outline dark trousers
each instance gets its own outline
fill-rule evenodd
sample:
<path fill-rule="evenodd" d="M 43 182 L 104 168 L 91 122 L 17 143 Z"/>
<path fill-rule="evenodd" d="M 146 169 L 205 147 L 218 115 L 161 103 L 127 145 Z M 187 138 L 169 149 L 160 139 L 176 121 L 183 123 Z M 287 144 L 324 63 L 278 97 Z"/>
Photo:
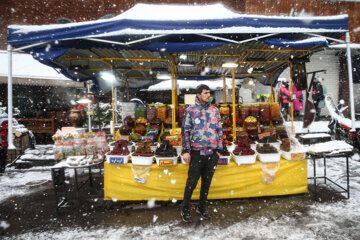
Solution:
<path fill-rule="evenodd" d="M 7 149 L 0 149 L 0 173 L 4 173 L 6 164 L 7 153 Z"/>
<path fill-rule="evenodd" d="M 201 177 L 201 186 L 199 204 L 200 207 L 206 207 L 207 198 L 212 178 L 216 169 L 217 164 L 218 160 L 218 155 L 216 154 L 204 156 L 202 154 L 201 156 L 199 151 L 191 151 L 191 159 L 188 172 L 188 176 L 185 188 L 184 195 L 183 204 L 183 208 L 189 208 L 191 197 L 200 177 Z"/>

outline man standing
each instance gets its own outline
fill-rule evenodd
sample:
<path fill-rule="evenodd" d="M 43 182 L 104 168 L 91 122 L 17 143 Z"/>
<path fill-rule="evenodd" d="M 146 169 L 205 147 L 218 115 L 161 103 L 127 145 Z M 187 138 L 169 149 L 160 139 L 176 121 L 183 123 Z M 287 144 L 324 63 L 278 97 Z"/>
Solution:
<path fill-rule="evenodd" d="M 320 119 L 321 109 L 325 107 L 325 103 L 324 101 L 326 93 L 324 93 L 322 84 L 320 82 L 321 78 L 318 76 L 316 76 L 313 82 L 313 87 L 312 96 L 314 105 L 316 109 L 316 117 L 315 121 L 321 120 Z"/>
<path fill-rule="evenodd" d="M 290 113 L 289 104 L 291 101 L 290 93 L 289 88 L 289 84 L 287 80 L 283 80 L 280 90 L 280 100 L 281 110 L 283 114 L 283 116 L 286 122 L 288 114 Z"/>
<path fill-rule="evenodd" d="M 219 157 L 217 151 L 222 150 L 223 144 L 223 134 L 219 110 L 215 107 L 211 105 L 212 99 L 210 95 L 210 88 L 206 85 L 202 84 L 197 87 L 196 92 L 195 106 L 187 107 L 182 128 L 182 139 L 183 157 L 185 162 L 189 163 L 188 177 L 185 188 L 181 215 L 184 222 L 192 222 L 192 218 L 190 214 L 190 202 L 193 191 L 195 189 L 199 179 L 201 176 L 201 186 L 199 203 L 195 210 L 202 218 L 207 219 L 211 217 L 207 209 L 207 198 L 212 178 L 216 168 Z"/>

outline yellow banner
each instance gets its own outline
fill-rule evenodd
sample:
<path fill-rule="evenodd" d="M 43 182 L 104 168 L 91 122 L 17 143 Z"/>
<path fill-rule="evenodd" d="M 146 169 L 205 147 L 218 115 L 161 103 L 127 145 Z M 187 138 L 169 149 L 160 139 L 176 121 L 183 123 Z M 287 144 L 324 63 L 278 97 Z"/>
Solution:
<path fill-rule="evenodd" d="M 170 129 L 170 135 L 180 135 L 181 133 L 181 128 L 176 128 L 174 129 Z"/>
<path fill-rule="evenodd" d="M 308 191 L 307 178 L 307 160 L 295 161 L 288 161 L 282 158 L 279 164 L 271 164 L 265 165 L 256 160 L 256 164 L 242 165 L 239 166 L 233 162 L 228 165 L 221 165 L 217 167 L 210 189 L 208 199 L 219 199 L 242 198 L 268 196 L 284 195 L 304 193 Z M 149 175 L 147 175 L 146 183 L 139 183 L 134 181 L 134 174 L 130 163 L 123 165 L 113 165 L 105 162 L 104 166 L 105 170 L 104 179 L 104 192 L 105 200 L 109 200 L 116 199 L 120 201 L 143 200 L 148 200 L 153 198 L 166 201 L 175 199 L 179 200 L 183 199 L 185 185 L 187 178 L 188 166 L 180 163 L 174 166 L 158 166 L 154 163 L 149 169 Z M 200 181 L 197 187 L 194 191 L 192 199 L 199 199 L 200 187 Z"/>

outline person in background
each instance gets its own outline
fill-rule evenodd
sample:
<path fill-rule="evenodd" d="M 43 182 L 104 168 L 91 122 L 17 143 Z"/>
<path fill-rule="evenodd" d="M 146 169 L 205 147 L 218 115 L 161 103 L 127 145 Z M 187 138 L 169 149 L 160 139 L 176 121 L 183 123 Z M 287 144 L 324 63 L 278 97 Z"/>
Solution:
<path fill-rule="evenodd" d="M 316 76 L 313 82 L 313 86 L 312 97 L 313 101 L 316 111 L 316 116 L 315 121 L 318 121 L 320 118 L 321 111 L 325 106 L 324 98 L 325 99 L 322 83 L 321 85 L 320 80 L 322 79 L 318 76 Z"/>
<path fill-rule="evenodd" d="M 182 131 L 182 151 L 184 162 L 189 163 L 188 176 L 184 192 L 181 215 L 184 222 L 192 222 L 192 218 L 190 214 L 190 203 L 191 197 L 201 176 L 201 183 L 200 198 L 196 211 L 204 219 L 209 219 L 210 215 L 207 209 L 207 198 L 213 175 L 215 171 L 219 157 L 217 152 L 223 149 L 223 133 L 219 109 L 211 105 L 212 98 L 210 95 L 210 89 L 207 85 L 201 84 L 196 88 L 196 94 L 195 105 L 187 108 L 183 122 Z"/>
<path fill-rule="evenodd" d="M 7 156 L 8 140 L 7 142 L 8 132 L 8 118 L 7 114 L 0 109 L 0 174 L 5 172 L 6 162 Z"/>
<path fill-rule="evenodd" d="M 296 96 L 296 97 L 293 101 L 293 103 L 294 117 L 297 118 L 298 121 L 300 117 L 300 112 L 303 108 L 303 94 L 301 90 L 299 92 L 296 86 L 296 84 L 294 84 L 293 87 L 293 94 L 297 95 Z M 295 81 L 300 81 L 300 78 L 296 78 Z"/>
<path fill-rule="evenodd" d="M 280 89 L 280 103 L 281 111 L 285 120 L 287 120 L 288 114 L 289 116 L 290 111 L 289 102 L 290 104 L 291 100 L 289 88 L 289 84 L 287 80 L 283 80 Z"/>

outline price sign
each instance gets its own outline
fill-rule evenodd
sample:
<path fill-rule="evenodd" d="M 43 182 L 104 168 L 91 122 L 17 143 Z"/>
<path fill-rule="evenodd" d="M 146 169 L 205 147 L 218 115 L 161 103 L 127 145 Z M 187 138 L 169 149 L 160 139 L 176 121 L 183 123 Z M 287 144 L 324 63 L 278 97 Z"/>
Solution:
<path fill-rule="evenodd" d="M 129 135 L 121 135 L 116 137 L 118 138 L 116 139 L 120 140 L 124 140 L 129 141 L 130 137 Z"/>
<path fill-rule="evenodd" d="M 162 166 L 168 166 L 173 165 L 173 160 L 171 159 L 167 159 L 169 160 L 159 160 L 159 165 Z"/>
<path fill-rule="evenodd" d="M 270 137 L 271 133 L 270 132 L 266 132 L 264 133 L 258 134 L 258 136 L 259 140 L 264 138 L 265 137 Z"/>
<path fill-rule="evenodd" d="M 155 129 L 147 129 L 147 133 L 148 135 L 151 134 L 158 134 L 158 129 L 154 128 Z"/>
<path fill-rule="evenodd" d="M 170 135 L 180 135 L 181 133 L 181 128 L 178 128 L 174 129 L 170 129 Z"/>
<path fill-rule="evenodd" d="M 153 135 L 148 135 L 150 136 L 142 136 L 142 140 L 147 139 L 151 139 L 149 140 L 153 141 Z"/>
<path fill-rule="evenodd" d="M 124 157 L 110 157 L 109 160 L 109 164 L 124 164 Z"/>
<path fill-rule="evenodd" d="M 178 140 L 178 136 L 176 135 L 174 136 L 166 136 L 166 140 Z"/>

